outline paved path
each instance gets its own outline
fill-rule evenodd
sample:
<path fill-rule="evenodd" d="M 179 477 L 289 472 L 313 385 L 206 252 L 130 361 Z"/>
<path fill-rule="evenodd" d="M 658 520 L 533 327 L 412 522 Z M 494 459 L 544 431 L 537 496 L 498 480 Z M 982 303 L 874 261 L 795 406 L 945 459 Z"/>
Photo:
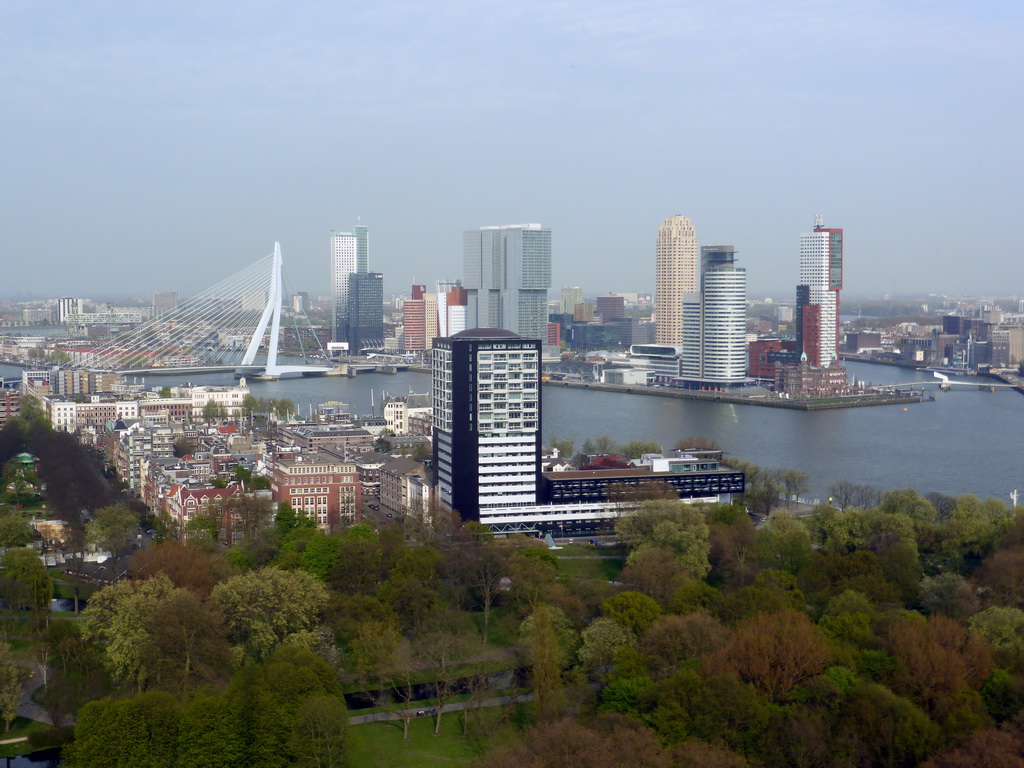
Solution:
<path fill-rule="evenodd" d="M 349 723 L 352 725 L 395 720 L 401 720 L 403 716 L 424 717 L 434 715 L 437 705 L 428 705 L 396 711 L 377 712 L 365 715 L 350 716 Z M 500 706 L 514 702 L 523 703 L 531 701 L 535 698 L 535 694 L 531 692 L 526 694 L 497 697 L 486 699 L 481 702 L 465 701 L 455 702 L 444 706 L 442 714 L 450 712 L 461 711 L 467 708 L 479 708 Z"/>
<path fill-rule="evenodd" d="M 24 690 L 18 708 L 18 715 L 50 725 L 54 725 L 49 714 L 46 709 L 35 702 L 31 696 L 43 685 L 43 678 L 39 667 L 36 663 L 28 661 L 17 662 L 31 673 L 24 684 Z M 75 717 L 65 714 L 61 719 L 61 725 L 71 725 L 75 723 Z M 53 678 L 55 671 L 51 668 L 47 668 L 48 680 Z"/>

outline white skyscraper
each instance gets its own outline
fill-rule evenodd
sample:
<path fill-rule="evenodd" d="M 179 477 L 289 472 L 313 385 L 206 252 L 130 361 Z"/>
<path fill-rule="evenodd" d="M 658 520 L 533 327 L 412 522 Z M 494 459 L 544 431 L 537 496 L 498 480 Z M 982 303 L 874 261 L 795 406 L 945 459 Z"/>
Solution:
<path fill-rule="evenodd" d="M 464 232 L 464 286 L 468 293 L 467 328 L 502 328 L 529 339 L 547 340 L 547 292 L 551 284 L 551 230 L 538 224 L 491 226 Z"/>
<path fill-rule="evenodd" d="M 839 347 L 839 295 L 843 281 L 843 229 L 824 228 L 821 217 L 817 217 L 814 230 L 800 235 L 800 277 L 797 289 L 797 313 L 796 321 L 799 351 L 807 355 L 808 362 L 815 366 L 828 366 L 837 358 Z"/>
<path fill-rule="evenodd" d="M 699 291 L 699 270 L 697 238 L 695 228 L 688 218 L 678 215 L 667 218 L 659 229 L 656 247 L 656 341 L 660 344 L 678 345 L 682 343 L 683 329 L 683 302 L 685 294 Z"/>
<path fill-rule="evenodd" d="M 358 272 L 359 239 L 355 233 L 331 231 L 331 282 L 334 305 L 334 340 L 341 342 L 347 339 L 349 282 L 351 274 Z M 365 226 L 363 234 L 365 239 Z"/>
<path fill-rule="evenodd" d="M 681 377 L 692 382 L 713 385 L 725 385 L 738 383 L 745 379 L 747 370 L 746 317 L 746 270 L 735 266 L 735 249 L 731 246 L 707 246 L 701 249 L 701 291 L 685 295 L 683 310 L 683 352 L 681 358 Z"/>

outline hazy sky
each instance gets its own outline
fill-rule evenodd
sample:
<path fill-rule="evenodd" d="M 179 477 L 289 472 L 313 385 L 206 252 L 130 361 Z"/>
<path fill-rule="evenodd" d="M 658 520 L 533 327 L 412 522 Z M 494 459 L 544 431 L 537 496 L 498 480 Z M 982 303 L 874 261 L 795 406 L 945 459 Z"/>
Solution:
<path fill-rule="evenodd" d="M 553 229 L 553 288 L 579 284 L 589 292 L 653 290 L 656 228 L 670 214 L 690 216 L 702 244 L 734 244 L 747 271 L 751 295 L 791 296 L 797 273 L 798 238 L 818 214 L 846 231 L 846 288 L 852 294 L 921 291 L 1024 293 L 1024 257 L 1015 234 L 1022 220 L 1024 4 L 1017 0 L 887 0 L 875 2 L 720 0 L 366 2 L 1 0 L 0 5 L 0 291 L 80 295 L 202 289 L 282 245 L 288 289 L 327 293 L 329 230 L 369 225 L 371 270 L 384 272 L 387 293 L 461 274 L 461 231 L 487 224 L 540 222 Z"/>

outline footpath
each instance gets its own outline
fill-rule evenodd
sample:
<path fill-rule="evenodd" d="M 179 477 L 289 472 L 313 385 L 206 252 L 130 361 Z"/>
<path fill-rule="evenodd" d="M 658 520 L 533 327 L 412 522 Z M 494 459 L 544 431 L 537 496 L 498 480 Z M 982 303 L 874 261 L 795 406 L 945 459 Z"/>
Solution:
<path fill-rule="evenodd" d="M 401 720 L 407 717 L 424 717 L 436 715 L 437 705 L 422 707 L 417 707 L 394 711 L 375 712 L 370 714 L 351 716 L 348 722 L 352 725 L 397 720 Z M 466 709 L 486 708 L 506 705 L 512 703 L 521 703 L 530 702 L 536 697 L 533 692 L 525 694 L 489 698 L 479 702 L 467 701 L 456 702 L 444 705 L 442 713 L 462 711 Z"/>

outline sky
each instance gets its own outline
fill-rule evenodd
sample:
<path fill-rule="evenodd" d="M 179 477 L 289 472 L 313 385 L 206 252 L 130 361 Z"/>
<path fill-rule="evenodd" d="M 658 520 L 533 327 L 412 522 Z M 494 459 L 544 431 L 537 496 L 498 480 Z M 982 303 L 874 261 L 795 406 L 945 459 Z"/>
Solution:
<path fill-rule="evenodd" d="M 846 293 L 869 296 L 914 292 L 1024 294 L 1024 257 L 1015 234 L 1022 211 L 1024 82 L 1024 2 L 987 0 L 629 0 L 367 2 L 4 0 L 0 5 L 0 294 L 101 296 L 203 290 L 282 245 L 287 290 L 328 294 L 329 234 L 361 222 L 370 228 L 370 270 L 384 272 L 386 293 L 406 292 L 410 284 L 461 277 L 462 231 L 485 225 L 539 222 L 553 230 L 553 289 L 578 284 L 589 294 L 653 290 L 656 229 L 668 215 L 689 216 L 702 244 L 733 244 L 748 275 L 749 296 L 793 297 L 800 237 L 821 213 L 826 226 L 845 228 Z"/>

